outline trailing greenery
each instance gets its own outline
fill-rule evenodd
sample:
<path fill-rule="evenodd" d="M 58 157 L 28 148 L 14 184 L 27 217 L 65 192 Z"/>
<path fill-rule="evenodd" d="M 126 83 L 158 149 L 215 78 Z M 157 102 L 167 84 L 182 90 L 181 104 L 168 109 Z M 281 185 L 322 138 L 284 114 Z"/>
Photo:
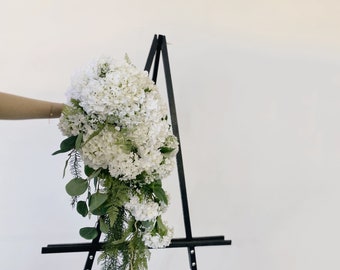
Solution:
<path fill-rule="evenodd" d="M 63 153 L 70 151 L 68 160 L 65 165 L 65 169 L 69 164 L 71 173 L 74 177 L 65 186 L 66 192 L 72 197 L 78 213 L 84 217 L 93 215 L 97 217 L 100 231 L 106 235 L 103 252 L 97 260 L 102 262 L 104 269 L 120 270 L 146 270 L 150 254 L 149 248 L 145 244 L 140 236 L 141 229 L 142 230 L 150 225 L 147 221 L 144 222 L 138 221 L 124 208 L 124 204 L 128 201 L 131 191 L 131 186 L 137 187 L 143 194 L 160 202 L 168 203 L 167 197 L 164 191 L 160 180 L 145 184 L 145 174 L 140 174 L 135 180 L 128 182 L 121 181 L 110 176 L 107 170 L 101 169 L 95 170 L 88 166 L 83 167 L 86 178 L 81 177 L 80 165 L 81 159 L 76 149 L 77 135 L 66 139 L 60 144 L 60 149 L 53 154 Z M 82 237 L 89 240 L 95 239 L 98 235 L 97 227 L 83 227 L 79 232 Z M 100 190 L 99 182 L 102 182 L 102 186 L 105 190 Z M 85 196 L 84 200 L 77 200 L 81 195 Z M 160 223 L 158 218 L 156 225 Z"/>

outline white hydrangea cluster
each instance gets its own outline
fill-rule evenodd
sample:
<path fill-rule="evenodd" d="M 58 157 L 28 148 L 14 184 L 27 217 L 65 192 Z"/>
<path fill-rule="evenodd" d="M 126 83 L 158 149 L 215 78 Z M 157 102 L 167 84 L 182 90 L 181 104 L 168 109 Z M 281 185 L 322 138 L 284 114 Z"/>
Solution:
<path fill-rule="evenodd" d="M 116 62 L 111 58 L 103 57 L 93 62 L 73 77 L 71 86 L 67 93 L 69 107 L 61 117 L 59 127 L 65 136 L 76 136 L 83 132 L 85 142 L 79 150 L 85 164 L 95 169 L 101 168 L 108 169 L 112 177 L 122 180 L 130 180 L 134 179 L 143 172 L 148 182 L 168 176 L 173 169 L 175 164 L 174 157 L 177 152 L 178 144 L 177 139 L 173 136 L 167 120 L 167 108 L 161 98 L 157 88 L 146 72 L 140 71 L 126 59 L 122 62 Z M 105 126 L 98 134 L 99 125 Z M 173 151 L 162 151 L 164 147 Z M 91 135 L 97 132 L 96 136 Z"/>
<path fill-rule="evenodd" d="M 160 209 L 161 211 L 159 204 L 151 200 L 141 200 L 136 196 L 131 196 L 130 201 L 126 203 L 124 207 L 134 216 L 137 221 L 151 221 L 155 220 L 155 218 L 161 214 Z"/>
<path fill-rule="evenodd" d="M 161 234 L 151 232 L 147 232 L 143 234 L 143 240 L 146 245 L 151 248 L 157 249 L 158 248 L 163 248 L 169 245 L 173 236 L 173 229 L 168 227 L 167 230 L 167 234 L 163 236 L 159 235 Z"/>
<path fill-rule="evenodd" d="M 73 107 L 66 107 L 66 108 L 63 114 L 61 115 L 59 125 L 58 123 L 59 128 L 64 136 L 76 136 L 80 133 L 87 133 L 91 130 L 95 130 L 99 127 L 97 126 L 98 120 L 88 115 L 85 115 L 82 110 L 71 108 Z"/>
<path fill-rule="evenodd" d="M 116 124 L 121 127 L 130 127 L 147 122 L 159 122 L 162 117 L 166 114 L 166 108 L 160 97 L 155 85 L 149 77 L 147 72 L 139 70 L 130 63 L 128 59 L 120 63 L 116 62 L 112 58 L 102 57 L 92 63 L 83 70 L 77 73 L 72 79 L 71 86 L 67 94 L 68 98 L 79 101 L 79 104 L 88 115 L 94 114 L 99 118 L 105 120 L 108 116 L 112 116 Z"/>
<path fill-rule="evenodd" d="M 132 196 L 129 201 L 124 206 L 137 221 L 148 221 L 155 224 L 158 217 L 167 210 L 167 206 L 163 202 L 160 204 L 150 200 L 145 199 L 141 199 L 137 196 Z M 166 235 L 161 235 L 158 231 L 154 231 L 154 225 L 150 227 L 146 227 L 142 235 L 142 238 L 146 246 L 150 248 L 163 248 L 169 245 L 173 236 L 173 228 L 169 227 L 166 223 L 162 222 L 163 230 L 165 227 Z M 169 194 L 166 195 L 169 197 Z"/>

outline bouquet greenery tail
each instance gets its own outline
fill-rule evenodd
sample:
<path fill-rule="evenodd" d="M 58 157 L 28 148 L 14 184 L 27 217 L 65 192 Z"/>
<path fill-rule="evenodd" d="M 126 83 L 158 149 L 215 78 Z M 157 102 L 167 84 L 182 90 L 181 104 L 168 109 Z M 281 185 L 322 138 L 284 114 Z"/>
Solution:
<path fill-rule="evenodd" d="M 61 142 L 60 149 L 52 154 L 68 153 L 64 171 L 64 177 L 69 166 L 72 178 L 66 185 L 66 191 L 72 198 L 72 204 L 80 215 L 84 217 L 96 216 L 96 223 L 93 227 L 81 228 L 79 232 L 83 238 L 91 240 L 98 236 L 97 225 L 105 237 L 103 251 L 99 258 L 105 270 L 142 270 L 147 269 L 150 253 L 149 248 L 163 248 L 170 244 L 173 231 L 162 218 L 162 214 L 166 211 L 169 201 L 168 195 L 162 187 L 162 180 L 170 174 L 174 167 L 178 144 L 177 138 L 173 134 L 167 118 L 167 109 L 156 86 L 145 71 L 140 71 L 126 58 L 119 62 L 107 57 L 102 57 L 92 62 L 74 76 L 67 94 L 68 101 L 64 108 L 59 124 L 60 131 L 67 137 Z"/>

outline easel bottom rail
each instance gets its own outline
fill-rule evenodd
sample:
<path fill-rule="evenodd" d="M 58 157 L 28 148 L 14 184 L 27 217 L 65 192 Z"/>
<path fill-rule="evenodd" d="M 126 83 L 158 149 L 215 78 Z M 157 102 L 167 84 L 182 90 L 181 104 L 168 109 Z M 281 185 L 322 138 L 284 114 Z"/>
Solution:
<path fill-rule="evenodd" d="M 200 246 L 212 246 L 227 245 L 231 245 L 232 241 L 230 240 L 224 240 L 224 236 L 210 236 L 208 237 L 195 237 L 190 239 L 184 238 L 178 238 L 172 239 L 171 244 L 167 248 L 195 247 Z M 63 253 L 78 252 L 101 251 L 104 243 L 101 242 L 97 244 L 89 243 L 85 243 L 63 244 L 51 244 L 46 247 L 42 247 L 42 254 L 55 253 Z"/>

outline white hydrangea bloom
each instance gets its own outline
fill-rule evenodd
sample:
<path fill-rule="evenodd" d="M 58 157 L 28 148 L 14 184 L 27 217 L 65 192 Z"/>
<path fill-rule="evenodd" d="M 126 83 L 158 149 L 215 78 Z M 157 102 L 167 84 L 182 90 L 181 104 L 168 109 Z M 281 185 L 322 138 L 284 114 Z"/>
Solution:
<path fill-rule="evenodd" d="M 97 129 L 98 127 L 98 120 L 97 120 L 78 111 L 78 112 L 71 114 L 62 114 L 58 125 L 63 135 L 68 136 L 76 136 L 80 133 L 87 133 Z"/>
<path fill-rule="evenodd" d="M 113 130 L 109 130 L 108 128 L 104 128 L 99 134 L 90 139 L 89 139 L 95 130 L 88 130 L 86 134 L 85 132 L 84 139 L 85 144 L 84 144 L 79 151 L 84 161 L 84 163 L 94 169 L 102 168 L 107 169 L 109 164 L 108 161 L 113 160 L 123 155 L 126 155 L 122 150 L 120 146 L 116 144 L 116 132 Z"/>
<path fill-rule="evenodd" d="M 146 245 L 147 246 L 154 249 L 162 248 L 167 247 L 171 242 L 172 237 L 173 239 L 173 229 L 168 227 L 166 235 L 162 236 L 161 235 L 157 233 L 147 232 L 143 234 L 143 240 Z"/>
<path fill-rule="evenodd" d="M 74 99 L 79 100 L 81 106 L 87 114 L 95 114 L 104 119 L 109 115 L 115 116 L 118 122 L 117 124 L 128 127 L 148 121 L 158 121 L 166 112 L 166 108 L 164 104 L 161 100 L 155 84 L 149 79 L 147 72 L 139 70 L 131 64 L 127 62 L 117 63 L 110 58 L 101 58 L 77 74 L 73 79 L 67 96 L 69 100 Z"/>
<path fill-rule="evenodd" d="M 160 215 L 160 208 L 159 204 L 151 200 L 140 200 L 137 196 L 133 196 L 129 199 L 131 200 L 125 204 L 125 208 L 130 211 L 130 213 L 134 216 L 137 221 L 148 221 L 153 220 L 158 216 Z"/>
<path fill-rule="evenodd" d="M 71 86 L 67 93 L 69 106 L 67 111 L 61 116 L 59 126 L 63 134 L 67 136 L 76 136 L 81 133 L 83 134 L 83 143 L 79 150 L 85 165 L 95 169 L 103 168 L 109 171 L 111 176 L 124 181 L 132 180 L 141 174 L 145 175 L 145 182 L 149 183 L 163 178 L 169 175 L 175 165 L 174 157 L 177 152 L 178 144 L 177 140 L 173 135 L 166 117 L 167 109 L 155 85 L 145 71 L 140 71 L 128 61 L 116 62 L 112 58 L 104 57 L 96 60 L 75 75 L 72 79 Z M 158 209 L 159 205 L 146 202 L 144 207 L 139 203 L 140 209 Z M 136 197 L 128 204 L 131 206 Z M 161 149 L 168 149 L 166 152 Z"/>
<path fill-rule="evenodd" d="M 111 58 L 104 57 L 96 60 L 74 76 L 69 90 L 67 94 L 71 112 L 61 116 L 59 126 L 65 136 L 75 136 L 83 132 L 85 141 L 97 130 L 100 123 L 111 127 L 103 130 L 97 135 L 90 139 L 80 150 L 84 163 L 94 169 L 102 168 L 109 169 L 111 175 L 122 180 L 131 180 L 143 172 L 146 173 L 148 182 L 168 176 L 173 169 L 175 164 L 172 159 L 177 152 L 177 139 L 173 136 L 166 118 L 167 109 L 155 85 L 145 71 L 140 71 L 128 61 L 116 62 Z M 174 149 L 174 151 L 167 153 L 159 151 L 163 147 Z M 122 137 L 130 142 L 125 143 Z M 128 149 L 129 143 L 132 148 Z M 75 100 L 78 105 L 73 104 Z"/>
<path fill-rule="evenodd" d="M 131 152 L 127 154 L 123 153 L 115 157 L 109 164 L 109 171 L 111 175 L 112 176 L 121 180 L 128 180 L 135 179 L 137 175 L 141 174 L 143 172 L 143 168 L 140 164 L 139 158 L 138 158 L 137 154 Z"/>

